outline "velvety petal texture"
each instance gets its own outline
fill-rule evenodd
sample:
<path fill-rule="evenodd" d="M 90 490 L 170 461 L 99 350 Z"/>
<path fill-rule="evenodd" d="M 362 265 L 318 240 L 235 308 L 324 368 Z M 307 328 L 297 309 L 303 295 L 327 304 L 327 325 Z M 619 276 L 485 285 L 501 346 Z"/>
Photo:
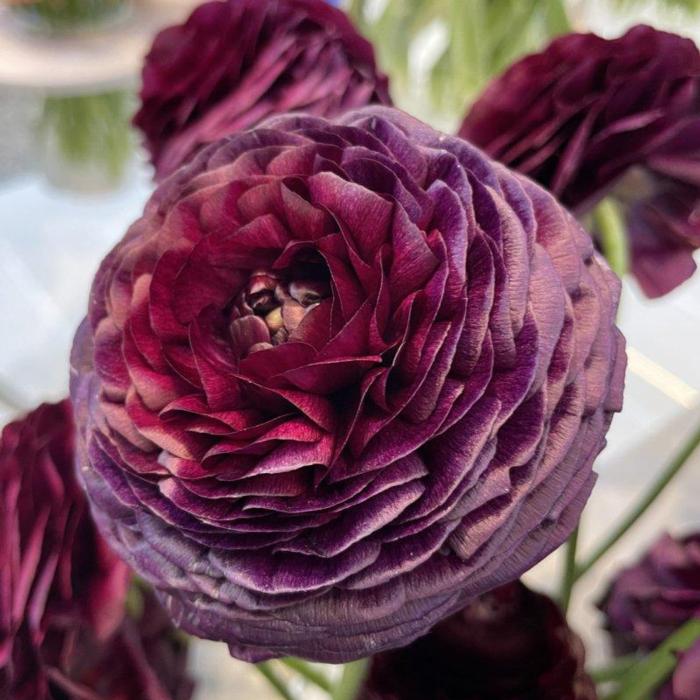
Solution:
<path fill-rule="evenodd" d="M 657 700 L 695 700 L 700 697 L 700 639 L 687 651 L 680 653 L 678 663 L 670 680 L 660 691 L 657 696 Z"/>
<path fill-rule="evenodd" d="M 358 700 L 511 700 L 597 700 L 595 686 L 584 670 L 585 654 L 583 643 L 569 627 L 557 605 L 547 597 L 529 590 L 521 582 L 512 582 L 480 596 L 461 611 L 434 627 L 428 634 L 404 648 L 381 653 L 372 658 L 370 670 Z"/>
<path fill-rule="evenodd" d="M 0 495 L 2 499 L 0 537 L 0 697 L 18 700 L 188 700 L 192 688 L 185 675 L 186 650 L 154 597 L 144 600 L 136 620 L 125 615 L 125 602 L 130 573 L 126 565 L 115 556 L 99 535 L 89 515 L 88 503 L 74 475 L 74 431 L 70 403 L 66 401 L 53 405 L 44 404 L 24 418 L 6 426 L 0 439 Z"/>
<path fill-rule="evenodd" d="M 459 134 L 485 149 L 491 156 L 539 181 L 579 215 L 586 214 L 602 198 L 611 192 L 624 205 L 630 241 L 632 271 L 647 295 L 654 298 L 668 292 L 687 279 L 695 269 L 692 254 L 700 245 L 700 52 L 691 40 L 640 24 L 618 39 L 608 40 L 592 34 L 571 34 L 555 40 L 543 52 L 521 59 L 491 83 L 466 116 Z"/>
<path fill-rule="evenodd" d="M 625 362 L 622 336 L 613 324 L 620 286 L 577 222 L 542 188 L 490 160 L 460 138 L 446 136 L 392 108 L 369 107 L 333 121 L 306 115 L 280 117 L 212 145 L 158 188 L 140 218 L 102 264 L 92 288 L 89 314 L 74 343 L 72 388 L 80 429 L 80 471 L 103 532 L 144 578 L 155 584 L 173 617 L 188 632 L 228 642 L 234 655 L 249 661 L 290 654 L 337 663 L 407 643 L 476 595 L 517 577 L 562 542 L 571 531 L 595 481 L 591 468 L 621 397 Z"/>
<path fill-rule="evenodd" d="M 666 534 L 659 539 L 638 563 L 622 571 L 614 581 L 601 606 L 605 614 L 617 651 L 622 654 L 638 650 L 650 650 L 659 644 L 684 623 L 693 618 L 700 618 L 700 534 L 696 533 L 676 539 Z"/>
<path fill-rule="evenodd" d="M 157 35 L 144 63 L 140 107 L 133 123 L 142 131 L 159 179 L 168 175 L 206 144 L 235 132 L 249 128 L 266 117 L 291 111 L 303 111 L 331 118 L 347 110 L 375 103 L 390 104 L 386 77 L 377 70 L 372 46 L 356 30 L 345 13 L 322 0 L 216 0 L 199 6 L 184 24 L 166 28 Z"/>

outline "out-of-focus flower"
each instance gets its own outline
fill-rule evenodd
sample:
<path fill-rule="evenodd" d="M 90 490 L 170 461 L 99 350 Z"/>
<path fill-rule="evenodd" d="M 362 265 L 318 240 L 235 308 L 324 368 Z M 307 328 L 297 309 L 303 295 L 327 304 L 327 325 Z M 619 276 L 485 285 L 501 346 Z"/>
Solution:
<path fill-rule="evenodd" d="M 0 536 L 0 695 L 18 700 L 124 700 L 131 697 L 146 700 L 186 700 L 189 694 L 167 694 L 165 690 L 170 679 L 182 678 L 186 690 L 183 659 L 171 665 L 168 653 L 181 643 L 171 636 L 172 642 L 160 637 L 165 618 L 154 601 L 150 601 L 141 620 L 137 623 L 123 616 L 129 571 L 101 539 L 89 515 L 88 504 L 74 474 L 74 432 L 69 401 L 53 405 L 42 405 L 23 419 L 6 426 L 0 440 L 0 496 L 2 500 Z"/>
<path fill-rule="evenodd" d="M 700 52 L 691 40 L 639 25 L 618 39 L 607 40 L 592 34 L 572 34 L 557 39 L 541 53 L 523 58 L 492 83 L 468 112 L 459 134 L 485 149 L 490 155 L 540 182 L 580 216 L 588 212 L 604 195 L 615 195 L 625 206 L 631 252 L 631 270 L 648 296 L 655 297 L 667 293 L 688 278 L 696 268 L 691 255 L 700 245 Z"/>
<path fill-rule="evenodd" d="M 143 576 L 160 588 L 168 609 L 188 632 L 228 642 L 234 655 L 249 660 L 291 654 L 327 661 L 343 661 L 409 642 L 477 594 L 515 578 L 563 541 L 573 528 L 595 479 L 591 469 L 614 412 L 620 408 L 624 366 L 623 339 L 613 324 L 620 283 L 594 251 L 590 238 L 546 191 L 483 156 L 477 149 L 390 108 L 371 106 L 333 122 L 306 115 L 281 117 L 212 145 L 157 189 L 142 217 L 104 261 L 92 287 L 89 316 L 74 344 L 72 392 L 82 435 L 81 471 L 103 533 Z"/>
<path fill-rule="evenodd" d="M 143 132 L 158 178 L 168 175 L 206 144 L 235 132 L 247 129 L 266 117 L 291 111 L 303 111 L 327 117 L 372 103 L 390 104 L 386 77 L 377 71 L 372 46 L 356 30 L 345 13 L 321 0 L 216 0 L 199 6 L 184 24 L 167 28 L 158 34 L 144 63 L 141 107 L 133 122 Z"/>
<path fill-rule="evenodd" d="M 101 644 L 93 644 L 88 636 L 75 638 L 76 648 L 71 650 L 62 670 L 50 669 L 53 686 L 49 698 L 76 700 L 91 699 L 108 700 L 190 700 L 195 686 L 187 673 L 188 644 L 175 630 L 170 619 L 152 592 L 142 591 L 139 609 L 126 616 L 113 635 Z"/>
<path fill-rule="evenodd" d="M 522 700 L 596 700 L 595 686 L 584 670 L 585 653 L 583 643 L 568 626 L 556 604 L 545 596 L 532 592 L 518 581 L 481 595 L 463 610 L 439 624 L 428 634 L 407 647 L 379 654 L 372 659 L 369 673 L 360 695 L 361 700 Z"/>
<path fill-rule="evenodd" d="M 607 624 L 612 633 L 616 649 L 621 654 L 639 649 L 648 650 L 654 648 L 685 622 L 693 617 L 700 617 L 700 534 L 694 534 L 677 540 L 667 534 L 660 538 L 638 563 L 622 571 L 612 585 L 601 606 L 607 618 Z"/>
<path fill-rule="evenodd" d="M 666 685 L 662 688 L 657 696 L 658 700 L 695 700 L 700 697 L 700 640 L 697 640 L 689 650 L 680 654 L 678 663 L 671 678 Z"/>

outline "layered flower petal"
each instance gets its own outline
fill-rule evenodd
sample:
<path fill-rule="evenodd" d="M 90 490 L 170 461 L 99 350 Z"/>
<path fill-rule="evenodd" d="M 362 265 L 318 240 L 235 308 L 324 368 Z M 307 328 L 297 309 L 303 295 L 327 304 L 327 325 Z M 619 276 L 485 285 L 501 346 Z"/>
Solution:
<path fill-rule="evenodd" d="M 212 145 L 157 189 L 142 217 L 104 261 L 93 285 L 88 318 L 77 334 L 73 354 L 72 393 L 80 426 L 80 472 L 103 532 L 120 553 L 154 586 L 181 627 L 198 635 L 228 642 L 234 655 L 249 661 L 291 654 L 336 663 L 409 642 L 477 594 L 518 577 L 569 535 L 594 483 L 592 467 L 614 412 L 620 409 L 624 367 L 623 340 L 613 324 L 620 286 L 575 220 L 538 186 L 492 162 L 464 141 L 440 133 L 396 110 L 375 107 L 353 112 L 334 122 L 307 115 L 281 117 Z"/>
<path fill-rule="evenodd" d="M 648 297 L 663 296 L 688 278 L 695 269 L 693 253 L 700 245 L 700 53 L 692 40 L 641 25 L 610 41 L 592 34 L 571 34 L 557 39 L 542 52 L 520 60 L 494 81 L 469 110 L 459 134 L 485 149 L 491 156 L 539 181 L 579 215 L 586 215 L 601 198 L 611 195 L 619 199 L 625 210 L 632 257 L 631 269 Z"/>
<path fill-rule="evenodd" d="M 700 535 L 694 534 L 676 539 L 665 533 L 650 549 L 639 562 L 623 570 L 613 582 L 601 605 L 607 619 L 607 624 L 619 653 L 628 653 L 639 649 L 650 650 L 662 642 L 688 619 L 700 618 Z"/>
<path fill-rule="evenodd" d="M 166 28 L 157 35 L 144 63 L 140 108 L 133 122 L 142 131 L 159 179 L 168 175 L 205 145 L 229 134 L 249 128 L 269 116 L 294 111 L 304 111 L 328 117 L 372 103 L 390 104 L 386 77 L 377 71 L 372 47 L 356 30 L 344 12 L 329 6 L 324 0 L 217 0 L 200 5 L 184 24 Z"/>
<path fill-rule="evenodd" d="M 189 700 L 193 686 L 186 676 L 186 647 L 175 636 L 173 627 L 152 594 L 147 593 L 135 618 L 124 612 L 130 572 L 100 537 L 90 517 L 86 499 L 74 475 L 74 428 L 69 401 L 53 405 L 45 404 L 4 429 L 0 441 L 0 487 L 2 526 L 0 530 L 0 695 L 17 700 L 122 700 L 127 697 L 148 700 Z"/>

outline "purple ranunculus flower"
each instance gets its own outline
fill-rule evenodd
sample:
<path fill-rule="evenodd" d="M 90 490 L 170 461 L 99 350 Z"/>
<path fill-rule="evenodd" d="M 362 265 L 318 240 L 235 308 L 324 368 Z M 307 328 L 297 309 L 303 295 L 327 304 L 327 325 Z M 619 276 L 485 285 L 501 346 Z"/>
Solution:
<path fill-rule="evenodd" d="M 140 108 L 133 121 L 142 132 L 159 180 L 171 173 L 206 144 L 235 132 L 247 129 L 271 115 L 300 110 L 330 118 L 350 109 L 373 103 L 390 104 L 386 77 L 377 70 L 372 46 L 356 30 L 345 13 L 320 0 L 216 0 L 199 6 L 184 24 L 167 28 L 158 34 L 144 64 Z"/>
<path fill-rule="evenodd" d="M 69 401 L 53 405 L 45 404 L 4 429 L 0 441 L 0 496 L 2 500 L 0 536 L 0 697 L 16 700 L 133 700 L 188 700 L 182 643 L 176 639 L 171 625 L 165 638 L 164 613 L 152 599 L 138 622 L 125 617 L 125 598 L 130 575 L 128 569 L 105 544 L 91 520 L 85 496 L 74 475 L 74 430 Z M 165 689 L 172 680 L 173 692 L 166 695 Z"/>
<path fill-rule="evenodd" d="M 104 261 L 93 285 L 88 319 L 75 338 L 72 381 L 82 441 L 81 472 L 104 534 L 144 577 L 156 585 L 174 618 L 189 632 L 228 642 L 234 655 L 249 661 L 290 654 L 334 663 L 410 642 L 479 593 L 515 578 L 560 544 L 572 530 L 595 479 L 591 467 L 614 412 L 620 409 L 624 367 L 623 339 L 613 324 L 620 285 L 574 219 L 545 190 L 490 160 L 459 138 L 446 136 L 392 108 L 369 107 L 333 121 L 306 115 L 286 115 L 212 145 L 158 188 L 142 216 Z"/>
<path fill-rule="evenodd" d="M 622 571 L 615 580 L 601 605 L 617 651 L 624 654 L 639 649 L 650 650 L 663 641 L 687 620 L 700 616 L 700 534 L 693 534 L 677 540 L 665 533 L 638 563 Z"/>
<path fill-rule="evenodd" d="M 697 700 L 700 696 L 700 640 L 697 640 L 688 651 L 679 653 L 679 661 L 669 681 L 662 687 L 657 696 L 657 700 Z"/>
<path fill-rule="evenodd" d="M 459 134 L 485 149 L 492 156 L 540 182 L 580 216 L 588 212 L 602 198 L 611 193 L 624 205 L 631 251 L 631 270 L 649 297 L 662 296 L 687 279 L 695 269 L 692 254 L 700 245 L 700 53 L 692 40 L 639 25 L 618 39 L 607 40 L 592 34 L 571 34 L 557 39 L 541 53 L 525 57 L 492 82 L 467 114 Z"/>
<path fill-rule="evenodd" d="M 546 596 L 531 591 L 519 582 L 513 582 L 482 595 L 461 611 L 439 624 L 426 635 L 406 647 L 373 656 L 368 676 L 360 695 L 360 700 L 503 700 L 596 700 L 595 684 L 584 671 L 585 654 L 583 643 L 569 627 L 557 605 Z"/>

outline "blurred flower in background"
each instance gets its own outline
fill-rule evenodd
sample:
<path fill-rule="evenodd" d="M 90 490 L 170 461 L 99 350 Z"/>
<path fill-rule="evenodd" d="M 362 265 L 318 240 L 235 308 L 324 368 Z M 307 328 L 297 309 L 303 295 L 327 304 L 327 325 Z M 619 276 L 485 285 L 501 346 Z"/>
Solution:
<path fill-rule="evenodd" d="M 700 618 L 700 533 L 676 539 L 665 533 L 638 563 L 621 571 L 613 583 L 601 606 L 607 620 L 617 653 L 624 654 L 632 651 L 653 649 L 690 618 Z"/>
<path fill-rule="evenodd" d="M 187 700 L 192 689 L 186 676 L 186 648 L 155 601 L 141 596 L 135 620 L 124 612 L 130 575 L 128 568 L 110 550 L 93 525 L 85 496 L 74 475 L 74 431 L 70 403 L 66 401 L 52 405 L 46 404 L 4 428 L 0 441 L 0 496 L 2 500 L 0 536 L 0 692 L 14 700 L 52 700 L 59 698 L 122 700 L 127 697 L 148 700 Z"/>
<path fill-rule="evenodd" d="M 556 40 L 542 52 L 522 59 L 493 81 L 468 112 L 459 134 L 486 150 L 491 156 L 539 181 L 579 215 L 587 214 L 607 194 L 620 204 L 625 219 L 631 255 L 631 270 L 649 297 L 667 293 L 689 277 L 695 269 L 692 252 L 700 246 L 700 53 L 693 41 L 640 24 L 618 39 L 608 40 L 592 34 L 571 34 Z M 601 235 L 593 224 L 592 231 Z"/>
<path fill-rule="evenodd" d="M 434 627 L 430 632 L 407 647 L 379 654 L 372 658 L 368 677 L 360 694 L 360 700 L 526 700 L 597 700 L 595 686 L 584 670 L 585 654 L 583 643 L 570 628 L 556 604 L 546 596 L 533 592 L 518 581 L 493 590 L 477 598 L 461 611 Z"/>
<path fill-rule="evenodd" d="M 269 2 L 254 0 L 216 0 L 199 6 L 184 24 L 167 28 L 156 37 L 144 65 L 140 108 L 134 119 L 135 125 L 143 132 L 158 178 L 168 175 L 206 144 L 251 126 L 272 114 L 298 111 L 331 117 L 350 109 L 374 103 L 390 104 L 386 77 L 377 71 L 372 45 L 358 34 L 345 14 L 321 0 L 276 0 Z"/>

